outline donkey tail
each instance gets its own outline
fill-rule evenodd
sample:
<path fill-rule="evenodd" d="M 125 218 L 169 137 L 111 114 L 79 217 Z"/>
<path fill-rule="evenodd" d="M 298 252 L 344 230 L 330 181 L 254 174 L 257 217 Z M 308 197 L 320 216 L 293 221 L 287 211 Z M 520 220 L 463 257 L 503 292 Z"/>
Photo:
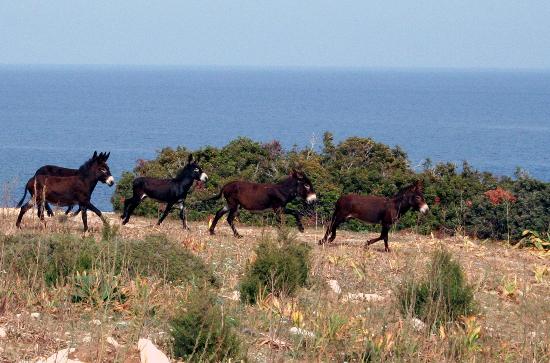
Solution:
<path fill-rule="evenodd" d="M 220 199 L 223 193 L 223 187 L 219 192 L 219 193 L 209 198 L 200 201 L 202 202 L 202 203 L 211 201 Z"/>
<path fill-rule="evenodd" d="M 26 186 L 25 188 L 24 194 L 22 198 L 18 203 L 17 206 L 18 208 L 21 207 L 26 197 L 28 191 Z"/>

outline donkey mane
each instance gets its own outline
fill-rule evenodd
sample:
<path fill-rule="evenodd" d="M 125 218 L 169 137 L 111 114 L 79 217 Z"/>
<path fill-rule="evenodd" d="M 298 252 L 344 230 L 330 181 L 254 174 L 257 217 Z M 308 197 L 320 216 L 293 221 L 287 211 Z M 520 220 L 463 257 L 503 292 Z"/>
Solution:
<path fill-rule="evenodd" d="M 96 159 L 92 157 L 81 165 L 78 169 L 78 172 L 83 175 L 87 173 L 91 166 L 95 161 Z"/>
<path fill-rule="evenodd" d="M 188 169 L 191 164 L 186 164 L 183 168 L 178 171 L 175 178 L 173 179 L 176 180 L 180 181 L 183 179 L 187 176 L 189 176 Z"/>
<path fill-rule="evenodd" d="M 406 194 L 413 191 L 416 187 L 417 189 L 417 184 L 415 183 L 408 185 L 400 189 L 393 197 L 395 199 L 401 198 Z"/>

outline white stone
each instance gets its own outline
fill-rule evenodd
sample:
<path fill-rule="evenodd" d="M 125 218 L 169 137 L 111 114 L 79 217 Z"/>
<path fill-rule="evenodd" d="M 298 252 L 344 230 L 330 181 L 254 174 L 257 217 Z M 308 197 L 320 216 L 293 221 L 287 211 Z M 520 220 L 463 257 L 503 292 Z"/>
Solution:
<path fill-rule="evenodd" d="M 90 323 L 98 326 L 101 325 L 101 321 L 97 319 L 94 319 L 93 321 L 92 319 Z"/>
<path fill-rule="evenodd" d="M 31 317 L 36 319 L 40 318 L 40 313 L 36 312 L 34 312 L 30 314 Z"/>
<path fill-rule="evenodd" d="M 343 299 L 344 302 L 375 302 L 384 300 L 384 297 L 380 295 L 376 294 L 358 293 L 348 293 Z"/>
<path fill-rule="evenodd" d="M 6 329 L 4 327 L 0 327 L 0 338 L 5 338 L 7 335 Z"/>
<path fill-rule="evenodd" d="M 294 327 L 290 328 L 289 332 L 294 335 L 299 335 L 310 338 L 314 338 L 315 336 L 315 334 L 314 333 L 304 329 L 297 327 Z"/>
<path fill-rule="evenodd" d="M 422 321 L 419 319 L 415 317 L 416 318 L 412 318 L 410 322 L 414 330 L 418 332 L 423 330 L 426 328 L 426 324 Z"/>
<path fill-rule="evenodd" d="M 340 294 L 342 290 L 337 280 L 332 279 L 327 281 L 329 286 L 332 290 L 334 292 L 337 294 Z"/>
<path fill-rule="evenodd" d="M 229 300 L 238 301 L 240 300 L 240 291 L 236 290 L 235 290 L 228 296 L 227 297 Z"/>
<path fill-rule="evenodd" d="M 167 356 L 154 345 L 151 340 L 141 338 L 138 342 L 138 349 L 140 352 L 140 359 L 141 363 L 168 363 L 170 362 Z"/>
<path fill-rule="evenodd" d="M 88 343 L 92 341 L 92 339 L 90 335 L 86 335 L 82 340 L 84 343 Z"/>
<path fill-rule="evenodd" d="M 59 351 L 53 354 L 46 359 L 47 360 L 41 359 L 37 360 L 36 363 L 83 363 L 82 361 L 78 360 L 69 359 L 69 354 L 75 351 L 75 348 L 68 348 Z"/>
<path fill-rule="evenodd" d="M 108 343 L 113 346 L 113 347 L 117 349 L 122 346 L 112 337 L 110 336 L 106 339 L 107 343 Z"/>

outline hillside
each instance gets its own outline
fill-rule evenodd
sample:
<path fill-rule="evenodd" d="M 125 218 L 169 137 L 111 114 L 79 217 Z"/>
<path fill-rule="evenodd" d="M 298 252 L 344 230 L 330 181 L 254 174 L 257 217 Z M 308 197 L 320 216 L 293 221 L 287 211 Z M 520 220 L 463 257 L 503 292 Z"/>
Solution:
<path fill-rule="evenodd" d="M 340 231 L 334 245 L 318 246 L 317 242 L 324 233 L 323 229 L 308 228 L 305 233 L 294 235 L 294 230 L 283 229 L 284 238 L 304 242 L 312 247 L 308 285 L 298 291 L 295 297 L 268 297 L 252 305 L 244 305 L 237 298 L 239 280 L 255 257 L 255 248 L 262 239 L 277 239 L 277 229 L 271 226 L 261 227 L 238 226 L 243 239 L 234 239 L 226 223 L 220 223 L 216 237 L 208 235 L 206 222 L 192 222 L 190 231 L 183 231 L 178 220 L 168 219 L 158 228 L 153 219 L 136 217 L 118 231 L 120 240 L 140 240 L 149 235 L 166 235 L 168 240 L 182 246 L 211 266 L 218 281 L 215 291 L 225 315 L 235 318 L 235 330 L 245 356 L 252 362 L 283 361 L 353 361 L 364 359 L 367 348 L 377 353 L 371 359 L 389 361 L 520 361 L 541 362 L 550 360 L 550 256 L 531 249 L 514 249 L 501 242 L 476 240 L 458 236 L 441 239 L 417 235 L 404 231 L 390 234 L 391 253 L 383 253 L 383 242 L 364 249 L 362 243 L 374 233 Z M 74 301 L 74 283 L 44 285 L 40 269 L 29 269 L 26 277 L 11 273 L 6 261 L 6 238 L 19 238 L 22 244 L 31 236 L 49 236 L 61 232 L 81 236 L 81 222 L 79 217 L 66 220 L 60 217 L 50 220 L 45 228 L 29 213 L 20 232 L 14 228 L 14 210 L 1 210 L 0 215 L 1 260 L 0 304 L 6 298 L 6 309 L 0 312 L 0 326 L 6 334 L 0 338 L 0 362 L 10 362 L 45 357 L 56 351 L 69 347 L 77 348 L 72 357 L 85 361 L 139 361 L 135 345 L 139 338 L 148 337 L 170 356 L 171 348 L 168 322 L 189 296 L 194 283 L 172 283 L 155 276 L 134 277 L 121 271 L 118 288 L 125 293 L 126 300 L 114 303 Z M 460 262 L 473 288 L 478 311 L 467 323 L 445 325 L 432 333 L 399 312 L 396 291 L 399 284 L 410 276 L 422 276 L 433 252 L 444 247 Z M 101 239 L 101 222 L 90 215 L 91 237 Z M 108 214 L 111 225 L 120 225 L 118 216 Z"/>

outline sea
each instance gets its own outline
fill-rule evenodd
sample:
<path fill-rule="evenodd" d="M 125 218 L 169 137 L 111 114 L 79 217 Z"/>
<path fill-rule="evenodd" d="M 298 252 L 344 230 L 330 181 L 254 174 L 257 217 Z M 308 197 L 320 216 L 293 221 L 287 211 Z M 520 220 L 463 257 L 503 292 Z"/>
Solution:
<path fill-rule="evenodd" d="M 223 146 L 236 137 L 245 136 L 263 142 L 279 140 L 285 148 L 312 146 L 321 148 L 323 132 L 330 131 L 338 142 L 350 136 L 370 137 L 392 146 L 398 145 L 406 151 L 412 168 L 419 168 L 425 159 L 453 162 L 460 166 L 465 159 L 476 169 L 512 177 L 518 166 L 533 177 L 546 181 L 550 181 L 550 71 L 359 69 L 295 69 L 105 66 L 5 66 L 0 66 L 0 198 L 2 206 L 13 206 L 22 195 L 24 184 L 41 165 L 50 164 L 76 168 L 92 155 L 94 150 L 111 152 L 109 164 L 116 179 L 124 170 L 132 170 L 138 159 L 152 159 L 162 147 L 181 145 L 193 149 L 208 145 Z M 93 195 L 93 203 L 104 211 L 112 210 L 110 199 L 114 189 L 100 183 Z"/>

